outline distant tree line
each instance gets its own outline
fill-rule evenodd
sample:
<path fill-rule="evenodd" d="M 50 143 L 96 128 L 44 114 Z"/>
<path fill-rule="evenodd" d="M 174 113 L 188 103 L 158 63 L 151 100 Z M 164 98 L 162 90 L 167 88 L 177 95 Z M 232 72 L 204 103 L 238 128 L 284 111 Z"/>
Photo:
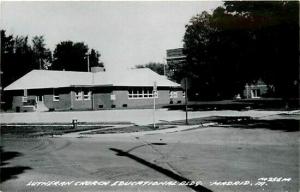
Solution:
<path fill-rule="evenodd" d="M 88 69 L 87 64 L 88 54 L 90 67 L 97 66 L 104 66 L 102 62 L 100 62 L 100 53 L 94 49 L 90 50 L 88 46 L 82 42 L 63 41 L 57 44 L 53 52 L 46 46 L 45 40 L 44 36 L 34 36 L 30 41 L 28 36 L 15 36 L 6 34 L 5 30 L 1 30 L 1 84 L 2 88 L 8 85 L 24 75 L 34 69 L 41 69 L 77 71 L 87 71 Z"/>
<path fill-rule="evenodd" d="M 166 65 L 165 64 L 157 62 L 150 62 L 146 64 L 141 65 L 143 64 L 137 65 L 134 67 L 139 68 L 148 68 L 157 73 L 161 75 L 164 75 L 166 68 L 165 69 Z"/>

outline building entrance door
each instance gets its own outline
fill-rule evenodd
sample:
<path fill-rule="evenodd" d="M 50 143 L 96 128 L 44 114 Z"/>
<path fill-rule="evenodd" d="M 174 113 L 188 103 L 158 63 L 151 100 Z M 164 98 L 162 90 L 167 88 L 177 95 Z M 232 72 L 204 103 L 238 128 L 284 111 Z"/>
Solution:
<path fill-rule="evenodd" d="M 37 105 L 36 106 L 36 111 L 48 111 L 49 109 L 45 106 L 44 101 L 44 96 L 40 95 L 36 97 L 37 104 L 36 102 Z"/>
<path fill-rule="evenodd" d="M 44 96 L 41 95 L 37 96 L 37 102 L 43 102 L 43 97 Z"/>

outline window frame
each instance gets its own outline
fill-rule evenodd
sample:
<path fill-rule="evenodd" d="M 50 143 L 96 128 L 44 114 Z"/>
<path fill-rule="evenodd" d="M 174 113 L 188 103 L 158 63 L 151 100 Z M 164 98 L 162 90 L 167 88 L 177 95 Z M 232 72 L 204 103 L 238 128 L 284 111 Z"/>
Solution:
<path fill-rule="evenodd" d="M 83 91 L 74 91 L 75 93 L 75 100 L 78 101 L 83 100 Z"/>
<path fill-rule="evenodd" d="M 176 91 L 170 91 L 169 95 L 171 99 L 178 98 L 178 92 Z"/>
<path fill-rule="evenodd" d="M 26 96 L 22 96 L 22 103 L 26 103 L 28 101 L 28 97 Z"/>
<path fill-rule="evenodd" d="M 55 89 L 53 89 L 53 101 L 57 101 L 56 102 L 60 100 L 60 95 L 56 93 Z"/>
<path fill-rule="evenodd" d="M 128 99 L 153 99 L 154 94 L 153 93 L 153 89 L 147 88 L 142 88 L 138 89 L 131 89 L 127 90 L 128 94 Z M 157 92 L 157 97 L 154 98 L 158 98 L 158 90 Z"/>
<path fill-rule="evenodd" d="M 53 94 L 53 101 L 59 101 L 60 99 L 59 93 L 58 95 Z"/>
<path fill-rule="evenodd" d="M 83 91 L 83 100 L 91 100 L 91 95 L 92 95 L 91 91 Z M 88 94 L 85 94 L 86 93 Z"/>

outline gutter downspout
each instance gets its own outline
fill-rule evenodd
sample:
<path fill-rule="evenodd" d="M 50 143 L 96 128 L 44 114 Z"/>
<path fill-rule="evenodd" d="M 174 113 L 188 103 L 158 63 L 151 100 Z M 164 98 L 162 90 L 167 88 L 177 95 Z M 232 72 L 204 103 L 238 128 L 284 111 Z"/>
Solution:
<path fill-rule="evenodd" d="M 72 91 L 70 91 L 70 95 L 71 107 L 71 111 L 73 108 L 73 102 Z"/>
<path fill-rule="evenodd" d="M 94 88 L 93 86 L 91 92 L 91 98 L 92 96 L 91 100 L 92 99 L 91 103 L 92 105 L 92 110 L 94 110 Z M 92 85 L 94 86 L 94 72 L 92 72 Z"/>

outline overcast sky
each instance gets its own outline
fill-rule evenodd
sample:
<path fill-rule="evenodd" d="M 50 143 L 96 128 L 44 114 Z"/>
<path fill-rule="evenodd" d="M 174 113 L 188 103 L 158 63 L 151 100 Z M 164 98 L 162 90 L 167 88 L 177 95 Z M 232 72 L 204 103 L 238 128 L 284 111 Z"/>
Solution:
<path fill-rule="evenodd" d="M 178 2 L 175 1 L 171 2 L 166 1 L 162 2 L 94 2 L 1 2 L 1 28 L 6 30 L 7 34 L 20 35 L 28 35 L 30 38 L 35 35 L 44 35 L 47 44 L 50 49 L 54 50 L 56 44 L 62 41 L 69 40 L 76 42 L 84 42 L 91 48 L 98 50 L 101 54 L 101 58 L 108 70 L 133 67 L 138 64 L 145 64 L 151 61 L 156 62 L 163 62 L 166 55 L 166 49 L 181 47 L 184 45 L 182 41 L 185 30 L 185 26 L 191 17 L 205 10 L 210 11 L 223 3 L 219 1 Z"/>

